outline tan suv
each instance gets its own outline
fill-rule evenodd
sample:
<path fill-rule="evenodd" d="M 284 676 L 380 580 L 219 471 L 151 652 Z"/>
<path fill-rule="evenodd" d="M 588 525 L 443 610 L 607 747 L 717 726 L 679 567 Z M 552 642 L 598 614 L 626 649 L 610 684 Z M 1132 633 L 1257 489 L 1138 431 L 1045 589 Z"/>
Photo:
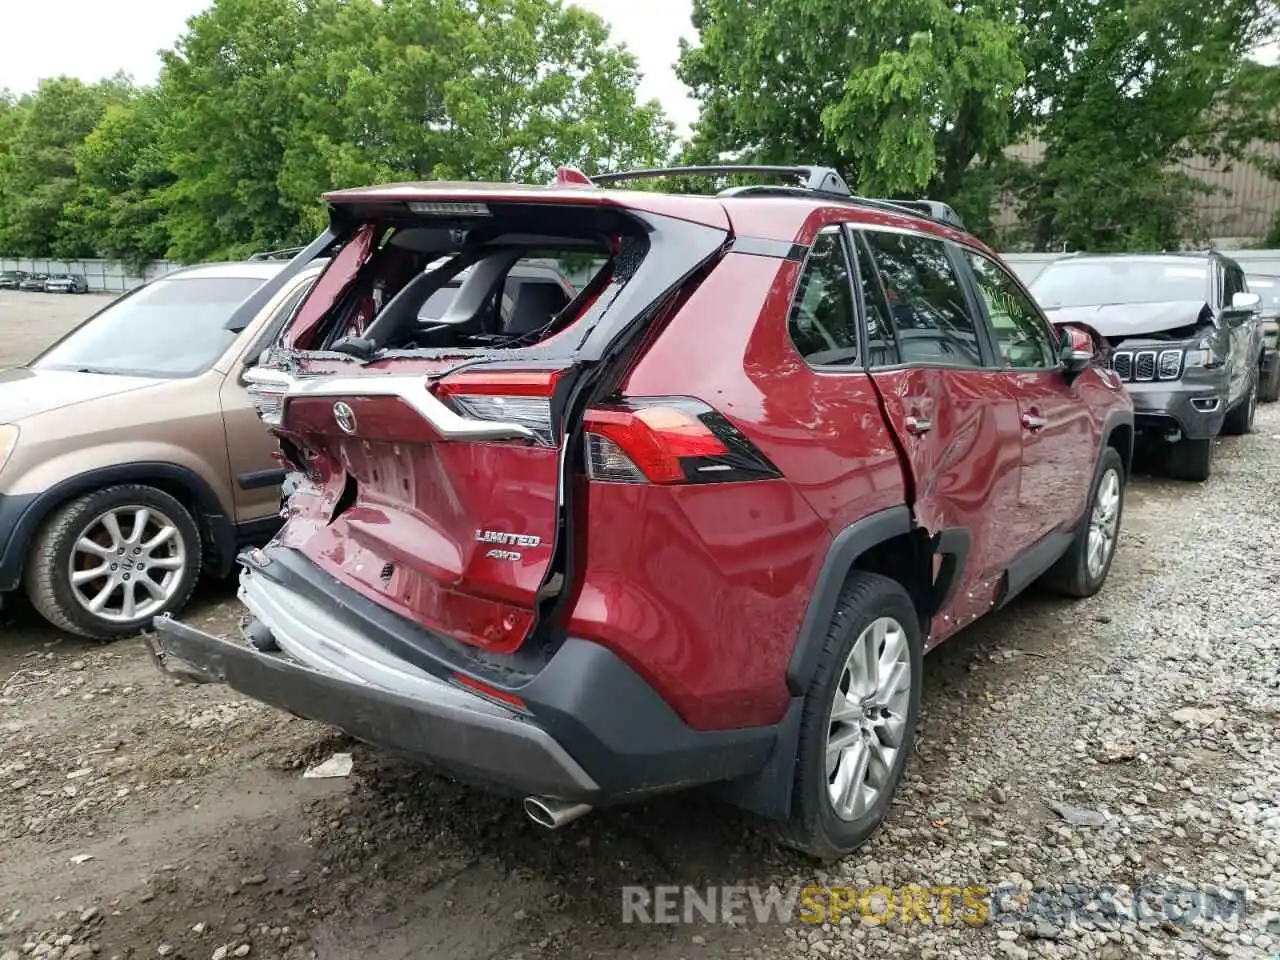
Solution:
<path fill-rule="evenodd" d="M 259 419 L 244 376 L 296 307 L 324 264 L 316 262 L 292 277 L 282 273 L 284 262 L 266 260 L 192 267 L 173 272 L 113 301 L 23 366 L 0 370 L 0 594 L 22 590 L 40 613 L 55 626 L 86 637 L 108 639 L 144 629 L 156 615 L 181 609 L 201 573 L 229 575 L 239 547 L 268 539 L 278 527 L 283 470 L 275 458 L 278 445 Z"/>

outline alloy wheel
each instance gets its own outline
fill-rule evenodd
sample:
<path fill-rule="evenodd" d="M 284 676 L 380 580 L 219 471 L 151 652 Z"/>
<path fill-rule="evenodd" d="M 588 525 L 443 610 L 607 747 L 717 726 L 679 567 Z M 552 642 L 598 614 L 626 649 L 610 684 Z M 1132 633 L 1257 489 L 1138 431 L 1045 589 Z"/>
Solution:
<path fill-rule="evenodd" d="M 893 785 L 892 778 L 898 756 L 904 745 L 912 685 L 910 651 L 907 634 L 902 625 L 892 617 L 877 618 L 855 640 L 837 683 L 829 724 L 826 749 L 826 769 L 829 797 L 834 811 L 842 820 L 851 821 L 865 816 Z"/>
<path fill-rule="evenodd" d="M 1101 576 L 1114 550 L 1118 532 L 1121 497 L 1121 485 L 1118 471 L 1109 468 L 1101 479 L 1091 512 L 1086 559 L 1089 577 L 1095 579 Z"/>
<path fill-rule="evenodd" d="M 121 506 L 107 511 L 96 518 L 82 531 L 73 544 L 69 564 L 69 580 L 73 596 L 85 611 L 105 621 L 119 624 L 133 621 L 157 614 L 180 591 L 187 562 L 187 549 L 181 532 L 171 518 L 153 507 Z"/>

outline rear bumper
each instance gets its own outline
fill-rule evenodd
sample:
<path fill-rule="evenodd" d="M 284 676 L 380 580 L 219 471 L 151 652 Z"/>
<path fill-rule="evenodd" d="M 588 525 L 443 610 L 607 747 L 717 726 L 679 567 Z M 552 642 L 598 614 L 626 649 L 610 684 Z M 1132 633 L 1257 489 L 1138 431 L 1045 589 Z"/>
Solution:
<path fill-rule="evenodd" d="M 558 744 L 536 726 L 481 699 L 438 683 L 438 697 L 426 701 L 318 672 L 284 654 L 260 652 L 247 644 L 222 640 L 175 621 L 157 620 L 157 632 L 146 639 L 160 668 L 194 681 L 224 683 L 252 698 L 297 715 L 336 726 L 358 739 L 445 767 L 485 784 L 505 784 L 522 792 L 593 803 L 600 788 Z"/>
<path fill-rule="evenodd" d="M 255 617 L 246 631 L 258 638 L 269 632 L 281 649 L 266 652 L 246 641 L 225 641 L 162 617 L 148 641 L 160 668 L 196 681 L 224 683 L 255 700 L 340 728 L 359 739 L 413 757 L 478 786 L 515 795 L 545 795 L 598 805 L 747 776 L 765 767 L 778 740 L 779 727 L 704 732 L 688 727 L 650 685 L 612 652 L 592 642 L 569 637 L 531 674 L 507 667 L 507 684 L 497 680 L 493 668 L 482 672 L 457 642 L 430 635 L 323 573 L 293 551 L 277 547 L 263 553 L 241 574 L 241 599 Z M 523 710 L 474 694 L 459 683 L 459 674 L 520 698 Z"/>

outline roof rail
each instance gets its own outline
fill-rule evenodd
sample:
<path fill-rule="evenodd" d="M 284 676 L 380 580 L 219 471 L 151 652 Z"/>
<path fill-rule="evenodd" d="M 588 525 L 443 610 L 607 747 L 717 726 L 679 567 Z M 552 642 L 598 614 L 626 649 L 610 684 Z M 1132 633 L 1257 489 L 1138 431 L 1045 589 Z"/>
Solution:
<path fill-rule="evenodd" d="M 758 174 L 802 179 L 802 186 L 765 186 L 759 185 L 732 187 L 717 193 L 720 197 L 743 196 L 788 195 L 793 196 L 817 193 L 839 199 L 872 205 L 925 217 L 966 230 L 963 220 L 950 205 L 936 200 L 890 200 L 855 196 L 839 173 L 833 168 L 809 165 L 767 165 L 725 164 L 641 169 L 587 177 L 575 168 L 563 167 L 558 170 L 555 182 L 558 186 L 595 184 L 604 185 L 623 181 L 674 176 L 727 176 L 747 174 Z"/>
<path fill-rule="evenodd" d="M 950 224 L 962 229 L 966 229 L 963 220 L 953 208 L 944 202 L 926 199 L 916 200 L 895 200 L 875 198 L 857 198 L 857 199 L 900 208 L 917 215 L 921 214 L 934 220 Z"/>
<path fill-rule="evenodd" d="M 803 179 L 806 190 L 848 197 L 852 196 L 850 189 L 838 172 L 831 168 L 805 165 L 791 166 L 769 165 L 706 165 L 643 169 L 596 175 L 590 178 L 594 183 L 603 185 L 622 181 L 673 176 L 728 176 L 744 174 L 758 174 L 798 178 Z"/>
<path fill-rule="evenodd" d="M 251 254 L 247 259 L 249 262 L 253 262 L 277 260 L 287 260 L 292 258 L 303 251 L 306 247 L 297 247 L 278 250 L 262 251 Z"/>

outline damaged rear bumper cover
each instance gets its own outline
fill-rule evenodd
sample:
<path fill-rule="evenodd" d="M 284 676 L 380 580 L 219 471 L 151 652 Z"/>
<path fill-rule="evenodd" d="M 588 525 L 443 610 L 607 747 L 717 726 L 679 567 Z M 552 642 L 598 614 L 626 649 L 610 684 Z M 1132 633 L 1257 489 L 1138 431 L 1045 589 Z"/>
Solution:
<path fill-rule="evenodd" d="M 453 770 L 463 776 L 494 783 L 506 782 L 521 792 L 591 802 L 599 791 L 595 783 L 570 756 L 543 731 L 526 721 L 488 711 L 486 702 L 475 697 L 475 707 L 453 700 L 425 701 L 325 674 L 280 653 L 258 651 L 248 644 L 221 639 L 168 618 L 158 618 L 147 643 L 159 668 L 176 676 L 196 682 L 225 684 L 251 698 L 305 718 L 338 727 L 357 739 Z"/>
<path fill-rule="evenodd" d="M 533 677 L 512 691 L 524 704 L 523 710 L 478 695 L 454 681 L 467 670 L 419 628 L 321 572 L 295 552 L 279 547 L 265 550 L 266 561 L 243 569 L 239 597 L 254 617 L 244 639 L 224 640 L 167 617 L 157 618 L 146 642 L 159 669 L 192 682 L 225 684 L 251 698 L 305 718 L 332 725 L 363 741 L 408 756 L 478 786 L 517 796 L 546 796 L 599 806 L 697 785 L 729 780 L 758 771 L 768 760 L 777 738 L 777 726 L 707 732 L 688 727 L 653 687 L 609 650 L 589 641 L 568 637 Z M 275 645 L 259 642 L 268 631 Z"/>

